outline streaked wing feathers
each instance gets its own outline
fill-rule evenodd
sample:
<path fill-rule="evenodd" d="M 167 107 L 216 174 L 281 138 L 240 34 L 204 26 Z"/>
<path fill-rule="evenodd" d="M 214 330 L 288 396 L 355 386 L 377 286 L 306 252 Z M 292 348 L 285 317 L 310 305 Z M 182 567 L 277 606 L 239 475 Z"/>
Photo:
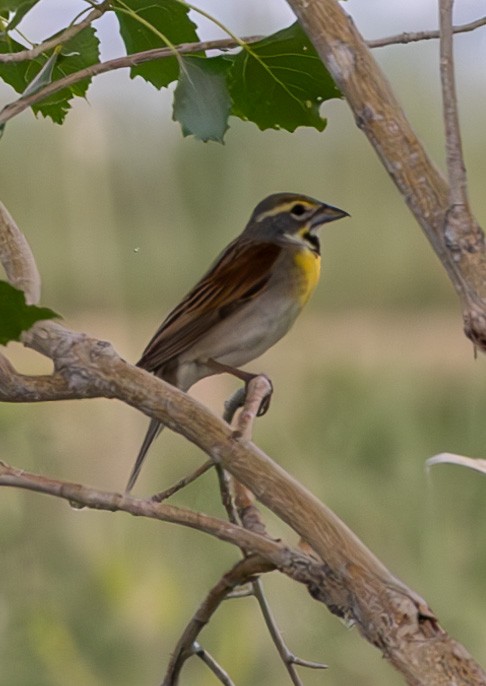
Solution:
<path fill-rule="evenodd" d="M 270 277 L 272 267 L 281 252 L 281 247 L 273 243 L 242 243 L 241 239 L 236 239 L 222 254 L 206 274 L 166 318 L 146 348 L 137 365 L 149 371 L 156 372 L 170 360 L 186 350 L 203 336 L 207 330 L 221 319 L 237 309 L 265 288 Z"/>

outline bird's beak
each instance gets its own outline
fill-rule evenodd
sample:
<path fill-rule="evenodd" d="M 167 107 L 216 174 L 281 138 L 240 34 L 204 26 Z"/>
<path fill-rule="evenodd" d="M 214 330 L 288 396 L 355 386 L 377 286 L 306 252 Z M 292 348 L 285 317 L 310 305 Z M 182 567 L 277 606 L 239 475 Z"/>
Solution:
<path fill-rule="evenodd" d="M 318 228 L 322 225 L 339 219 L 341 218 L 351 216 L 347 212 L 338 208 L 328 205 L 323 204 L 322 206 L 318 208 L 311 218 L 310 223 L 310 229 L 314 230 Z"/>

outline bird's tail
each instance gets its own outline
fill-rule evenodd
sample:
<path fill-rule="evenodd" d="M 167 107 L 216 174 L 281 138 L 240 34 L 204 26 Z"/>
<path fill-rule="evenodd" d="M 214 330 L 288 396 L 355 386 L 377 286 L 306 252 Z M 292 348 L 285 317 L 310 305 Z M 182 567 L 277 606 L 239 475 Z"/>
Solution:
<path fill-rule="evenodd" d="M 153 441 L 164 427 L 164 424 L 155 419 L 151 419 L 148 429 L 140 449 L 133 468 L 129 478 L 125 492 L 129 493 L 132 489 L 138 477 L 147 453 Z"/>

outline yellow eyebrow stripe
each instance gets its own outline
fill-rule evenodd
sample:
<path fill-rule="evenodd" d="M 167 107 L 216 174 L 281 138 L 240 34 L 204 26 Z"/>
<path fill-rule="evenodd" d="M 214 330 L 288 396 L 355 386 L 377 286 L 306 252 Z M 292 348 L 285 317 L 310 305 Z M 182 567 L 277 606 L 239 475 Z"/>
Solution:
<path fill-rule="evenodd" d="M 299 204 L 309 209 L 317 208 L 315 204 L 305 200 L 296 198 L 292 200 L 285 203 L 282 203 L 277 206 L 258 215 L 255 219 L 256 222 L 259 222 L 266 218 L 270 217 L 275 216 L 284 212 L 289 211 L 297 204 Z"/>

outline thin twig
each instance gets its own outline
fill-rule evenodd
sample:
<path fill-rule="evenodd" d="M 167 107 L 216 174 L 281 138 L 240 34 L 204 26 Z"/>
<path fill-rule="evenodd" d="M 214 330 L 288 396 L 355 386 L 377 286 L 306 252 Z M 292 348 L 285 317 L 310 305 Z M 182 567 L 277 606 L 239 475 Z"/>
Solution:
<path fill-rule="evenodd" d="M 28 60 L 32 60 L 44 53 L 54 48 L 67 42 L 92 23 L 103 15 L 109 8 L 109 2 L 103 2 L 94 9 L 81 21 L 68 27 L 55 37 L 37 45 L 33 48 L 11 53 L 0 54 L 0 63 L 16 63 Z"/>
<path fill-rule="evenodd" d="M 235 683 L 230 678 L 228 674 L 206 650 L 196 642 L 194 645 L 194 652 L 209 668 L 220 682 L 225 686 L 235 686 Z"/>
<path fill-rule="evenodd" d="M 296 656 L 290 651 L 285 643 L 271 611 L 270 607 L 264 593 L 261 579 L 256 579 L 252 584 L 253 592 L 258 602 L 267 627 L 281 658 L 284 663 L 291 678 L 295 686 L 302 686 L 302 683 L 295 670 L 293 665 L 297 665 L 313 669 L 327 669 L 328 666 L 322 663 L 304 660 Z"/>
<path fill-rule="evenodd" d="M 216 465 L 212 460 L 208 460 L 190 474 L 183 478 L 167 489 L 152 496 L 151 500 L 155 502 L 161 502 L 169 498 L 177 492 L 196 480 L 210 469 Z"/>
<path fill-rule="evenodd" d="M 237 586 L 245 583 L 255 575 L 267 571 L 271 571 L 272 567 L 265 563 L 261 558 L 253 556 L 244 558 L 234 565 L 232 569 L 227 572 L 208 593 L 206 597 L 192 617 L 186 626 L 174 650 L 161 686 L 176 686 L 182 668 L 186 660 L 194 653 L 193 646 L 200 632 L 209 621 L 229 592 Z"/>
<path fill-rule="evenodd" d="M 272 640 L 294 686 L 304 686 L 295 668 L 296 664 L 307 667 L 324 669 L 326 666 L 319 663 L 309 662 L 295 656 L 288 648 L 276 623 L 265 595 L 261 579 L 257 578 L 251 584 L 252 594 L 256 597 L 266 625 Z M 242 441 L 251 441 L 254 423 L 263 404 L 272 392 L 272 385 L 269 379 L 264 375 L 259 375 L 251 380 L 246 387 L 243 406 L 236 420 L 235 439 Z M 258 509 L 255 505 L 255 495 L 239 481 L 232 479 L 232 483 L 235 497 L 231 501 L 233 508 L 231 512 L 232 517 L 236 506 L 238 518 L 245 528 L 263 535 L 268 535 L 265 524 Z M 232 421 L 235 411 L 241 404 L 241 394 L 236 393 L 226 404 L 224 417 L 228 421 Z"/>
<path fill-rule="evenodd" d="M 408 43 L 440 38 L 440 30 L 429 30 L 431 31 L 406 32 L 387 37 L 365 41 L 369 48 L 376 48 L 399 44 L 408 44 Z M 486 25 L 486 17 L 483 17 L 466 24 L 455 26 L 452 30 L 454 34 L 470 32 L 485 25 Z"/>
<path fill-rule="evenodd" d="M 0 461 L 0 485 L 24 489 L 64 499 L 77 508 L 83 507 L 114 512 L 121 511 L 137 516 L 142 516 L 193 528 L 235 545 L 249 553 L 256 551 L 270 561 L 273 555 L 288 549 L 281 543 L 264 537 L 221 519 L 213 517 L 182 507 L 135 498 L 124 494 L 104 491 L 74 483 L 50 478 L 12 467 Z"/>
<path fill-rule="evenodd" d="M 486 459 L 482 458 L 476 458 L 450 453 L 441 453 L 427 459 L 425 462 L 426 473 L 429 474 L 430 470 L 434 465 L 441 464 L 452 464 L 471 469 L 483 474 L 486 474 Z"/>
<path fill-rule="evenodd" d="M 0 126 L 26 109 L 49 96 L 86 78 L 91 78 L 97 75 L 123 68 L 132 67 L 147 62 L 174 56 L 174 49 L 165 47 L 144 51 L 94 64 L 68 75 L 49 84 L 43 88 L 30 95 L 22 97 L 7 105 L 0 111 Z M 224 50 L 239 47 L 239 43 L 232 39 L 221 39 L 194 43 L 185 43 L 174 47 L 179 54 L 189 54 L 213 49 Z M 258 36 L 243 38 L 246 43 L 256 42 L 262 38 Z"/>
<path fill-rule="evenodd" d="M 450 202 L 451 208 L 460 205 L 467 206 L 467 180 L 462 148 L 454 70 L 453 45 L 452 17 L 454 0 L 440 0 L 439 4 L 440 12 L 440 69 L 446 142 L 446 161 L 450 191 Z"/>
<path fill-rule="evenodd" d="M 235 505 L 231 491 L 232 479 L 228 472 L 220 465 L 216 463 L 216 471 L 222 503 L 227 515 L 229 521 L 236 525 L 240 524 L 238 513 Z"/>
<path fill-rule="evenodd" d="M 174 56 L 173 49 L 164 47 L 140 52 L 92 65 L 53 82 L 41 89 L 30 95 L 22 97 L 4 107 L 0 112 L 0 125 L 5 123 L 29 107 L 39 102 L 62 89 L 73 85 L 81 80 L 118 69 L 136 66 L 145 62 Z M 209 50 L 225 50 L 240 47 L 240 42 L 230 38 L 202 42 L 181 44 L 175 47 L 179 54 L 189 54 Z M 405 33 L 385 38 L 368 41 L 368 46 L 374 48 L 399 43 L 404 43 L 440 37 L 438 31 L 425 31 L 416 33 Z M 453 31 L 458 33 L 470 31 L 486 24 L 486 16 L 468 24 L 456 27 Z M 249 36 L 240 40 L 249 44 L 260 41 L 263 36 Z"/>

